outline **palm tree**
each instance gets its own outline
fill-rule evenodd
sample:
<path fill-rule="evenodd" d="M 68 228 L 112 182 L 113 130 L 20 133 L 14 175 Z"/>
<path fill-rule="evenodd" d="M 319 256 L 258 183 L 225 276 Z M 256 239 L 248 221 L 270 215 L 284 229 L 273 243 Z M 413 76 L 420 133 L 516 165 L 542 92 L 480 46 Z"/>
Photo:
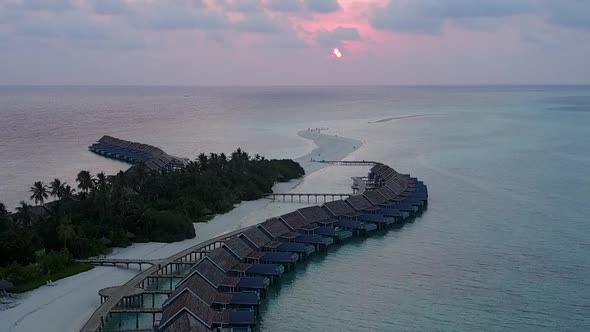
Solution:
<path fill-rule="evenodd" d="M 200 153 L 197 158 L 199 167 L 199 169 L 203 170 L 207 168 L 208 160 L 208 158 L 206 154 L 202 153 Z"/>
<path fill-rule="evenodd" d="M 97 174 L 97 178 L 94 181 L 96 189 L 97 189 L 101 192 L 105 192 L 107 190 L 109 182 L 104 172 L 101 172 Z"/>
<path fill-rule="evenodd" d="M 73 226 L 70 218 L 68 217 L 63 217 L 65 218 L 61 218 L 60 222 L 57 228 L 57 231 L 58 237 L 64 241 L 64 249 L 67 249 L 67 241 L 72 239 L 76 236 L 76 232 L 74 226 Z"/>
<path fill-rule="evenodd" d="M 0 218 L 4 217 L 8 215 L 8 212 L 4 203 L 0 202 Z"/>
<path fill-rule="evenodd" d="M 8 212 L 4 203 L 0 202 L 0 233 L 2 232 L 3 222 L 7 220 Z"/>
<path fill-rule="evenodd" d="M 87 193 L 90 189 L 94 187 L 94 183 L 93 178 L 90 172 L 85 170 L 78 172 L 78 174 L 76 180 L 79 184 L 78 183 L 78 188 Z"/>
<path fill-rule="evenodd" d="M 57 178 L 56 178 L 50 183 L 50 187 L 51 193 L 50 191 L 51 196 L 61 199 L 62 197 L 62 193 L 63 185 L 61 181 Z"/>
<path fill-rule="evenodd" d="M 21 201 L 19 206 L 16 209 L 17 214 L 17 218 L 21 224 L 27 227 L 31 225 L 31 222 L 33 218 L 32 211 L 32 206 L 23 201 Z"/>
<path fill-rule="evenodd" d="M 62 198 L 67 199 L 68 199 L 72 198 L 75 193 L 75 190 L 65 183 L 62 184 L 61 192 Z"/>
<path fill-rule="evenodd" d="M 30 199 L 35 201 L 36 205 L 37 203 L 43 204 L 44 200 L 48 198 L 49 194 L 48 193 L 47 186 L 41 181 L 36 181 L 30 189 L 31 194 Z"/>

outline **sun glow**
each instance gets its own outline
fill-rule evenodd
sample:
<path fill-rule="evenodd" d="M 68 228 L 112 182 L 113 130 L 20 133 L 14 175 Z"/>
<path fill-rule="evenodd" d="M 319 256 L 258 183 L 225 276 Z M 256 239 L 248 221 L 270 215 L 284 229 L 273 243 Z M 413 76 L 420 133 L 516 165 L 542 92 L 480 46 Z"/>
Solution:
<path fill-rule="evenodd" d="M 343 56 L 341 52 L 338 48 L 334 48 L 333 50 L 333 54 L 338 58 L 341 58 Z"/>

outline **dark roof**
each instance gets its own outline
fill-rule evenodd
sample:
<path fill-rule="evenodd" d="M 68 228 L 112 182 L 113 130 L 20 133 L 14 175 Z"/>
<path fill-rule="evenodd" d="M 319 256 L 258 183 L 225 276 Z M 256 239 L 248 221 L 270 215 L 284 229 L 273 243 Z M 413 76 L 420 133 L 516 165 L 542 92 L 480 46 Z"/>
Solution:
<path fill-rule="evenodd" d="M 236 304 L 245 304 L 256 305 L 259 303 L 258 300 L 258 296 L 256 293 L 252 292 L 237 292 L 235 293 L 229 293 L 231 297 L 231 299 L 229 303 Z M 228 293 L 220 293 L 223 294 L 228 294 Z"/>
<path fill-rule="evenodd" d="M 330 211 L 334 216 L 339 217 L 337 216 L 349 215 L 354 214 L 356 211 L 348 204 L 345 201 L 341 200 L 335 200 L 337 201 L 328 202 L 324 204 L 324 207 Z"/>
<path fill-rule="evenodd" d="M 390 189 L 384 186 L 376 190 L 378 191 L 378 192 L 389 200 L 393 200 L 397 198 L 398 196 L 397 194 Z"/>
<path fill-rule="evenodd" d="M 403 193 L 404 189 L 395 181 L 387 181 L 385 185 L 386 187 L 398 195 L 402 193 Z"/>
<path fill-rule="evenodd" d="M 280 237 L 282 235 L 290 231 L 289 230 L 281 221 L 276 218 L 274 218 L 266 221 L 259 225 L 259 227 L 261 227 L 267 232 L 274 238 Z"/>
<path fill-rule="evenodd" d="M 200 274 L 216 288 L 218 288 L 223 282 L 226 276 L 225 276 L 224 272 L 207 259 L 203 259 L 196 265 L 195 270 Z"/>
<path fill-rule="evenodd" d="M 239 264 L 239 260 L 232 256 L 227 249 L 223 248 L 219 248 L 212 251 L 207 254 L 207 258 L 208 258 L 220 268 L 225 272 L 230 271 L 234 267 Z"/>
<path fill-rule="evenodd" d="M 91 151 L 105 156 L 125 161 L 130 161 L 133 163 L 144 163 L 146 167 L 152 170 L 158 170 L 167 167 L 173 167 L 183 163 L 182 160 L 167 154 L 161 149 L 154 146 L 150 145 L 127 141 L 108 136 L 103 136 L 98 142 L 89 147 Z"/>
<path fill-rule="evenodd" d="M 376 174 L 378 173 L 381 168 L 385 166 L 384 164 L 380 163 L 376 163 L 372 168 L 371 166 L 370 172 L 372 172 Z"/>
<path fill-rule="evenodd" d="M 296 211 L 283 215 L 279 217 L 281 219 L 288 225 L 291 230 L 295 230 L 300 228 L 308 224 L 309 223 L 301 214 Z"/>
<path fill-rule="evenodd" d="M 290 252 L 265 252 L 265 254 L 262 260 L 263 262 L 278 263 L 284 263 L 297 261 L 298 257 L 296 253 Z"/>
<path fill-rule="evenodd" d="M 303 253 L 307 253 L 309 247 L 310 247 L 314 248 L 310 245 L 308 245 L 303 243 L 299 243 L 281 242 L 279 246 L 278 247 L 279 250 L 290 252 Z"/>
<path fill-rule="evenodd" d="M 184 311 L 178 315 L 175 319 L 166 326 L 160 326 L 165 329 L 158 329 L 159 332 L 184 332 L 188 331 L 193 332 L 210 332 L 211 330 L 205 325 L 200 321 L 188 312 Z"/>
<path fill-rule="evenodd" d="M 391 178 L 395 178 L 396 177 L 398 173 L 394 170 L 390 168 L 389 168 L 386 170 L 380 175 L 382 179 L 386 181 L 387 180 Z"/>
<path fill-rule="evenodd" d="M 213 304 L 218 294 L 217 289 L 207 282 L 203 277 L 198 274 L 192 274 L 189 278 L 179 285 L 170 296 L 168 301 L 171 303 L 176 300 L 175 296 L 176 297 L 183 292 L 187 290 L 190 290 L 196 294 L 202 300 L 210 306 Z M 167 306 L 168 302 L 164 305 Z"/>
<path fill-rule="evenodd" d="M 363 196 L 369 200 L 373 205 L 377 205 L 385 203 L 388 199 L 385 197 L 377 191 L 375 190 L 368 190 L 363 193 Z"/>
<path fill-rule="evenodd" d="M 246 237 L 255 247 L 260 248 L 267 244 L 267 243 L 271 242 L 272 239 L 267 236 L 263 231 L 256 227 L 252 227 L 242 233 L 242 236 Z"/>
<path fill-rule="evenodd" d="M 175 317 L 174 316 L 179 314 L 183 309 L 191 313 L 201 324 L 211 328 L 215 319 L 216 314 L 214 310 L 210 308 L 207 304 L 189 292 L 185 292 L 178 296 L 174 301 L 164 308 L 161 319 L 162 324 L 165 326 L 172 323 Z"/>
<path fill-rule="evenodd" d="M 280 275 L 281 273 L 279 269 L 281 265 L 277 264 L 251 264 L 246 270 L 247 273 L 256 275 L 267 276 L 271 276 Z"/>
<path fill-rule="evenodd" d="M 298 211 L 308 222 L 312 223 L 327 219 L 330 219 L 330 216 L 323 210 L 318 206 L 310 206 L 312 207 L 308 207 L 300 209 Z"/>
<path fill-rule="evenodd" d="M 221 312 L 221 316 L 224 323 L 236 325 L 254 325 L 256 322 L 256 317 L 253 311 L 230 310 L 226 310 Z"/>
<path fill-rule="evenodd" d="M 265 277 L 256 276 L 254 277 L 242 277 L 237 280 L 237 282 L 236 286 L 243 288 L 252 289 L 264 289 L 268 287 L 269 283 L 269 279 Z"/>
<path fill-rule="evenodd" d="M 278 241 L 274 240 L 264 245 L 264 249 L 265 248 L 275 249 L 279 247 L 283 242 Z"/>
<path fill-rule="evenodd" d="M 333 241 L 331 238 L 316 234 L 302 234 L 295 240 L 298 242 L 308 243 L 313 244 L 321 244 L 332 243 Z"/>
<path fill-rule="evenodd" d="M 346 199 L 346 203 L 347 201 L 353 208 L 357 210 L 361 210 L 372 207 L 373 206 L 366 198 L 361 195 L 356 195 L 358 196 L 352 196 Z"/>
<path fill-rule="evenodd" d="M 238 237 L 235 236 L 224 242 L 224 246 L 239 259 L 242 260 L 244 259 L 254 251 L 248 244 Z"/>
<path fill-rule="evenodd" d="M 297 238 L 302 234 L 293 231 L 292 232 L 288 232 L 280 236 L 282 237 L 282 238 L 290 240 Z"/>

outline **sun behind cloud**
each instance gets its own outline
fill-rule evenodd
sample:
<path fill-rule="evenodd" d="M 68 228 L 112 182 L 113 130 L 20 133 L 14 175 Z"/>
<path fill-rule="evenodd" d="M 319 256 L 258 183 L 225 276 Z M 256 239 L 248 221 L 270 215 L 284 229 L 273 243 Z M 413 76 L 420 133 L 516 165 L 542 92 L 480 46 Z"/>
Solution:
<path fill-rule="evenodd" d="M 343 55 L 339 49 L 340 48 L 333 48 L 333 53 L 336 58 L 341 58 Z"/>

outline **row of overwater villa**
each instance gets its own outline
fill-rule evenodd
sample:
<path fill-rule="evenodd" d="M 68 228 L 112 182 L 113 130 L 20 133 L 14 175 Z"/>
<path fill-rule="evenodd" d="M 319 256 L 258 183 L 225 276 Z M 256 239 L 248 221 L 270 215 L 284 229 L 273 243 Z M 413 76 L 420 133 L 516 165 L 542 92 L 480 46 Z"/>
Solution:
<path fill-rule="evenodd" d="M 369 236 L 375 231 L 387 229 L 414 217 L 426 208 L 428 196 L 426 186 L 416 178 L 397 172 L 388 166 L 380 163 L 374 163 L 367 177 L 363 178 L 365 191 L 342 200 L 327 202 L 320 206 L 311 206 L 268 220 L 258 225 L 235 231 L 186 250 L 166 260 L 155 262 L 152 268 L 143 272 L 124 286 L 104 291 L 100 298 L 103 304 L 81 331 L 134 331 L 177 332 L 223 331 L 227 332 L 256 331 L 260 304 L 270 287 L 279 282 L 282 275 L 316 252 L 327 250 L 336 243 L 345 244 L 347 238 Z"/>

